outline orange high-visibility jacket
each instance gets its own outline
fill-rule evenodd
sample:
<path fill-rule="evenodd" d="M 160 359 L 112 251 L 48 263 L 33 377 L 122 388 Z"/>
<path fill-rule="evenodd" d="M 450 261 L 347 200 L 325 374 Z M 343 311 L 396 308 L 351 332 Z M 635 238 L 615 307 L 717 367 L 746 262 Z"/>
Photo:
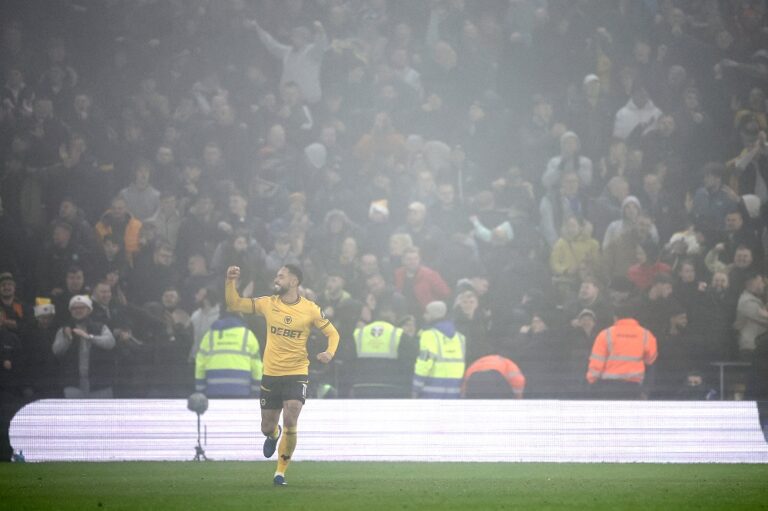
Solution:
<path fill-rule="evenodd" d="M 657 341 L 652 333 L 639 325 L 635 319 L 626 318 L 617 320 L 614 325 L 600 332 L 595 340 L 590 358 L 588 371 L 586 377 L 589 383 L 594 383 L 598 380 L 617 380 L 641 383 L 645 375 L 645 366 L 653 364 L 657 357 Z"/>
<path fill-rule="evenodd" d="M 465 396 L 466 384 L 472 374 L 485 371 L 495 371 L 501 374 L 506 380 L 515 392 L 521 392 L 524 390 L 526 381 L 524 376 L 517 365 L 510 359 L 497 355 L 489 355 L 480 358 L 473 362 L 467 370 L 464 376 L 464 381 L 462 385 L 462 396 Z"/>

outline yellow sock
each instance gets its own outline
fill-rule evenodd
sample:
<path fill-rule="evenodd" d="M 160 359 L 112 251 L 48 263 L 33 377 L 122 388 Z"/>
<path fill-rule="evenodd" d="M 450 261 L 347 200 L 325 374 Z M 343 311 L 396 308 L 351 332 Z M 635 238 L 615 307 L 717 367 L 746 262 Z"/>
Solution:
<path fill-rule="evenodd" d="M 277 439 L 277 438 L 279 434 L 279 427 L 280 426 L 276 425 L 274 431 L 268 437 L 272 439 Z"/>
<path fill-rule="evenodd" d="M 285 427 L 278 448 L 278 460 L 276 473 L 282 474 L 284 475 L 296 446 L 297 440 L 297 427 Z"/>

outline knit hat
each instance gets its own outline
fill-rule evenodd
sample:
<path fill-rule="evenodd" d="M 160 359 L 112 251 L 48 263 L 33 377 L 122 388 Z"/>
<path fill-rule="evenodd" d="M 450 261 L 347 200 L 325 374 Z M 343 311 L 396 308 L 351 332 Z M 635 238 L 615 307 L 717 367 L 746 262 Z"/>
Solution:
<path fill-rule="evenodd" d="M 621 206 L 622 210 L 629 204 L 632 203 L 636 205 L 639 210 L 643 210 L 641 204 L 639 200 L 636 196 L 631 195 L 626 197 L 623 201 Z"/>
<path fill-rule="evenodd" d="M 321 169 L 326 165 L 327 159 L 327 151 L 325 146 L 320 143 L 312 143 L 304 148 L 304 152 L 307 159 L 312 166 L 317 169 Z"/>
<path fill-rule="evenodd" d="M 15 280 L 11 272 L 4 272 L 0 274 L 0 283 L 7 281 L 10 281 L 15 282 Z"/>
<path fill-rule="evenodd" d="M 438 301 L 433 302 L 429 302 L 424 310 L 424 319 L 427 323 L 431 323 L 438 320 L 443 319 L 448 312 L 448 307 L 444 302 Z"/>
<path fill-rule="evenodd" d="M 579 319 L 584 316 L 591 316 L 594 320 L 595 318 L 595 313 L 590 309 L 585 308 L 578 314 L 577 318 Z"/>
<path fill-rule="evenodd" d="M 595 74 L 589 74 L 585 76 L 583 80 L 583 84 L 585 85 L 593 81 L 600 81 L 598 76 Z"/>
<path fill-rule="evenodd" d="M 447 311 L 447 305 L 442 301 L 434 301 L 427 304 L 424 314 L 424 319 L 426 323 L 434 322 L 441 319 L 445 318 Z"/>
<path fill-rule="evenodd" d="M 52 304 L 45 304 L 41 305 L 34 305 L 34 313 L 35 317 L 39 317 L 47 315 L 55 315 L 55 306 Z"/>
<path fill-rule="evenodd" d="M 371 202 L 369 209 L 369 215 L 375 212 L 377 212 L 385 216 L 389 216 L 388 199 L 382 199 L 380 200 L 376 200 Z"/>
<path fill-rule="evenodd" d="M 46 315 L 55 315 L 55 306 L 51 302 L 50 298 L 41 297 L 37 297 L 35 301 L 34 312 L 35 317 L 38 317 Z"/>
<path fill-rule="evenodd" d="M 75 295 L 70 299 L 69 306 L 69 310 L 78 305 L 85 305 L 89 310 L 93 310 L 92 300 L 86 295 Z"/>

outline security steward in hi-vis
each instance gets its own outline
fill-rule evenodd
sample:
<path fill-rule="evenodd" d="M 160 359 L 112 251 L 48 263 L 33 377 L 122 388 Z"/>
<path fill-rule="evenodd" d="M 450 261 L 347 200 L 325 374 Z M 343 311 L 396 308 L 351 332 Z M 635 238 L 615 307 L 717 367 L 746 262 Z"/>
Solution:
<path fill-rule="evenodd" d="M 608 399 L 637 399 L 641 397 L 647 366 L 651 366 L 657 359 L 657 341 L 653 334 L 632 318 L 633 310 L 630 306 L 623 304 L 615 308 L 615 323 L 598 334 L 593 345 L 586 377 L 593 396 Z"/>
<path fill-rule="evenodd" d="M 447 307 L 445 303 L 440 301 L 429 302 L 425 310 L 424 319 L 426 324 L 430 326 L 422 331 L 419 338 L 420 351 L 414 368 L 413 387 L 413 398 L 459 398 L 465 369 L 466 345 L 465 337 L 456 330 L 454 323 L 450 320 L 446 319 Z"/>
<path fill-rule="evenodd" d="M 263 370 L 258 340 L 241 319 L 231 314 L 226 314 L 214 322 L 201 341 L 195 362 L 196 391 L 205 393 L 209 397 L 243 397 L 258 396 Z"/>
<path fill-rule="evenodd" d="M 273 481 L 275 485 L 285 485 L 285 472 L 297 443 L 297 421 L 306 397 L 309 363 L 306 344 L 313 325 L 329 339 L 326 351 L 317 354 L 317 359 L 323 363 L 329 363 L 335 355 L 339 341 L 339 333 L 315 303 L 299 295 L 298 291 L 302 280 L 302 272 L 297 266 L 288 264 L 279 269 L 273 283 L 274 295 L 255 298 L 241 298 L 237 290 L 240 268 L 234 265 L 227 269 L 225 298 L 228 311 L 250 314 L 261 314 L 266 318 L 267 336 L 264 357 L 264 372 L 260 389 L 262 418 L 261 429 L 266 437 L 263 448 L 264 455 L 268 458 L 274 454 L 280 436 L 278 464 Z M 278 424 L 282 411 L 283 427 Z"/>
<path fill-rule="evenodd" d="M 355 397 L 405 398 L 409 396 L 409 383 L 412 366 L 417 354 L 418 347 L 413 336 L 396 326 L 396 315 L 390 304 L 382 303 L 377 306 L 375 320 L 354 330 L 354 337 L 356 358 L 354 365 L 352 389 Z"/>

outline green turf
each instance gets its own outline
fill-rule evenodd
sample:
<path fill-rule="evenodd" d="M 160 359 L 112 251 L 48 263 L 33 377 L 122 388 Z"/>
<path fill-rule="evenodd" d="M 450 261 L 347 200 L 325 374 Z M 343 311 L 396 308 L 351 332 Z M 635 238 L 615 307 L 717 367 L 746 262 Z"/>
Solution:
<path fill-rule="evenodd" d="M 271 485 L 274 462 L 163 462 L 92 463 L 0 464 L 0 509 L 12 511 L 51 509 L 62 510 L 197 510 L 216 511 L 245 509 L 279 511 L 297 509 L 312 511 L 344 509 L 357 510 L 443 510 L 506 509 L 519 511 L 533 509 L 586 509 L 593 511 L 606 509 L 751 510 L 768 509 L 768 465 L 712 465 L 453 463 L 364 463 L 293 462 L 288 473 L 289 486 L 276 488 Z"/>

